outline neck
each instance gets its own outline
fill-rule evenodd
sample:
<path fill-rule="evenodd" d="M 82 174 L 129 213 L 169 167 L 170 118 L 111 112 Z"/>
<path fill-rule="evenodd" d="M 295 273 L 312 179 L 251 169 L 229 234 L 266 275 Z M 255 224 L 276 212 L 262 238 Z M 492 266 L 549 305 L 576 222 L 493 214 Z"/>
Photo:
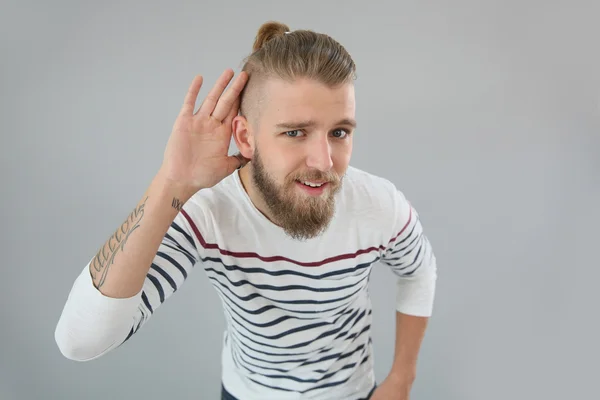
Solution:
<path fill-rule="evenodd" d="M 240 181 L 243 187 L 256 209 L 264 215 L 268 219 L 273 223 L 277 225 L 274 221 L 273 217 L 269 211 L 267 206 L 261 194 L 256 190 L 252 177 L 251 170 L 251 161 L 239 170 Z"/>

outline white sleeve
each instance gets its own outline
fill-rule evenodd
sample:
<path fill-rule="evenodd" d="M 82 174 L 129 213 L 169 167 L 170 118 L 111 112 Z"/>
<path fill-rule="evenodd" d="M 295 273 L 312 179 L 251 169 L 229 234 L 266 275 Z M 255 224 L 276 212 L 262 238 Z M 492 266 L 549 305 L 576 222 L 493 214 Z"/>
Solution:
<path fill-rule="evenodd" d="M 437 270 L 436 259 L 430 243 L 424 233 L 418 214 L 400 191 L 396 191 L 395 201 L 394 222 L 395 226 L 393 235 L 383 253 L 381 261 L 390 267 L 392 271 L 397 277 L 397 291 L 396 310 L 409 315 L 428 317 L 432 315 L 433 309 L 437 276 Z"/>
<path fill-rule="evenodd" d="M 183 285 L 188 275 L 199 260 L 198 244 L 193 235 L 191 227 L 192 220 L 183 210 L 177 216 L 167 232 L 153 261 L 140 292 L 129 298 L 112 298 L 104 295 L 94 286 L 89 270 L 89 264 L 84 268 L 75 280 L 61 314 L 55 330 L 55 340 L 62 354 L 69 359 L 77 361 L 88 361 L 99 357 L 124 343 L 140 329 L 160 306 Z"/>

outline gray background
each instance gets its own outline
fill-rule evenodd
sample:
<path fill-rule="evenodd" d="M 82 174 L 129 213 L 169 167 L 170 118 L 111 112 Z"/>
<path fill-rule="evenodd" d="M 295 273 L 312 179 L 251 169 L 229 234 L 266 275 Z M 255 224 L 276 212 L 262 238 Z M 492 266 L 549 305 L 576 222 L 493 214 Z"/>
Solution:
<path fill-rule="evenodd" d="M 0 371 L 0 399 L 217 399 L 219 387 L 221 331 L 224 323 L 218 297 L 200 270 L 130 343 L 95 362 L 80 364 L 61 357 L 52 334 L 75 276 L 137 202 L 159 166 L 170 130 L 193 75 L 201 72 L 210 87 L 225 67 L 239 69 L 260 24 L 270 19 L 331 34 L 348 48 L 358 64 L 357 111 L 360 126 L 355 139 L 353 165 L 393 180 L 418 209 L 439 260 L 440 276 L 435 310 L 420 357 L 413 400 L 599 399 L 598 378 L 598 234 L 600 191 L 600 3 L 596 1 L 342 1 L 336 2 L 254 1 L 243 11 L 243 2 L 135 1 L 3 1 L 0 16 L 0 108 L 2 205 Z M 377 379 L 384 379 L 393 357 L 395 289 L 390 271 L 380 264 L 374 271 L 372 286 Z"/>

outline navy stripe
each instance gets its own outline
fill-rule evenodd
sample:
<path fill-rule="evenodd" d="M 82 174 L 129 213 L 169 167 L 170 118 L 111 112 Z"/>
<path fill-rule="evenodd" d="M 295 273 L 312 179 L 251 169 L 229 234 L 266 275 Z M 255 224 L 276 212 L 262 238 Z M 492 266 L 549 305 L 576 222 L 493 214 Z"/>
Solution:
<path fill-rule="evenodd" d="M 159 295 L 160 303 L 163 303 L 165 299 L 164 291 L 161 284 L 160 283 L 157 278 L 151 275 L 152 274 L 147 274 L 147 278 L 153 283 L 156 288 Z"/>
<path fill-rule="evenodd" d="M 366 325 L 360 332 L 349 335 L 346 339 L 347 340 L 352 340 L 360 336 L 364 333 L 370 330 L 371 326 L 370 323 L 369 325 Z"/>
<path fill-rule="evenodd" d="M 143 291 L 142 294 L 142 298 L 143 302 L 150 312 L 151 313 L 153 313 L 153 309 L 146 295 L 145 291 Z"/>
<path fill-rule="evenodd" d="M 243 316 L 237 311 L 233 309 L 233 306 L 243 312 L 248 312 L 241 305 L 235 302 L 219 288 L 214 287 L 221 296 L 222 296 L 222 300 L 227 304 L 234 313 L 249 324 L 261 328 L 271 327 L 290 319 L 300 320 L 307 321 L 315 320 L 315 318 L 301 318 L 297 316 L 289 315 L 282 316 L 275 319 L 271 321 L 263 323 L 259 323 L 249 320 Z M 323 313 L 326 311 L 335 311 L 343 307 L 337 307 L 332 309 L 326 310 L 313 310 L 312 313 Z M 343 309 L 339 311 L 332 315 L 332 317 L 342 314 L 344 311 Z M 273 306 L 265 306 L 270 309 L 275 308 L 280 308 Z M 287 310 L 290 314 L 295 312 L 291 310 Z M 261 313 L 251 312 L 255 315 Z M 225 285 L 222 286 L 226 287 Z"/>
<path fill-rule="evenodd" d="M 414 269 L 409 272 L 402 274 L 405 276 L 410 276 L 414 274 L 418 269 L 422 267 L 424 260 L 422 259 L 419 263 Z"/>
<path fill-rule="evenodd" d="M 242 346 L 249 350 L 259 354 L 271 357 L 298 357 L 306 356 L 314 354 L 316 352 L 313 350 L 304 352 L 294 353 L 274 353 L 268 352 L 264 350 L 257 349 L 253 347 L 245 340 L 242 340 L 236 335 L 245 336 L 237 330 L 231 332 L 231 336 L 236 337 L 236 343 L 241 347 Z M 260 361 L 271 362 L 276 362 L 271 360 L 266 360 L 256 359 Z M 283 361 L 289 362 L 287 358 Z"/>
<path fill-rule="evenodd" d="M 236 315 L 249 324 L 258 328 L 264 328 L 273 327 L 280 324 L 280 323 L 290 319 L 299 320 L 303 320 L 305 319 L 289 315 L 282 316 L 275 319 L 271 321 L 263 323 L 259 323 L 251 321 L 244 317 L 238 312 L 231 307 L 231 311 L 235 313 Z M 230 305 L 232 304 L 239 308 L 242 308 L 237 304 L 232 302 Z M 322 322 L 317 324 L 327 325 L 329 323 Z M 343 311 L 334 314 L 334 316 L 343 313 Z M 227 298 L 230 301 L 228 297 L 223 294 L 223 296 Z"/>
<path fill-rule="evenodd" d="M 240 363 L 243 367 L 250 371 L 250 372 L 257 373 L 256 371 L 251 370 L 246 366 L 251 366 L 265 370 L 269 370 L 282 373 L 288 373 L 294 368 L 284 369 L 276 368 L 255 364 L 245 359 L 241 354 L 237 353 L 234 354 L 239 358 L 241 362 Z M 270 364 L 272 363 L 267 363 Z"/>
<path fill-rule="evenodd" d="M 317 323 L 319 324 L 304 325 L 294 328 L 274 336 L 268 336 L 256 333 L 244 326 L 244 329 L 251 333 L 252 335 L 268 339 L 278 339 L 295 333 L 300 332 L 307 330 L 311 330 L 318 327 L 329 325 L 332 325 L 328 323 Z M 356 312 L 353 310 L 348 310 L 338 317 L 339 319 L 346 314 L 352 312 Z M 311 341 L 305 342 L 306 345 L 311 343 L 315 340 Z M 254 341 L 258 344 L 262 344 L 262 343 Z M 337 318 L 336 320 L 333 324 L 337 323 Z M 249 339 L 253 341 L 255 340 Z"/>
<path fill-rule="evenodd" d="M 243 353 L 243 354 L 251 359 L 269 364 L 295 364 L 304 362 L 308 360 L 308 358 L 294 359 L 290 359 L 289 357 L 297 355 L 291 354 L 292 355 L 274 354 L 268 354 L 266 355 L 279 356 L 285 356 L 287 359 L 279 361 L 275 360 L 267 360 L 263 359 L 253 356 L 244 350 L 244 348 L 236 346 L 236 349 Z M 310 352 L 306 355 L 312 355 L 313 352 Z"/>
<path fill-rule="evenodd" d="M 302 342 L 287 346 L 280 346 L 268 343 L 260 342 L 253 339 L 244 334 L 239 331 L 237 333 L 254 343 L 270 348 L 289 349 L 295 349 L 299 348 L 304 347 L 311 344 L 316 341 L 338 333 L 353 319 L 357 316 L 360 310 L 351 310 L 352 314 L 343 322 L 342 326 L 336 328 L 322 333 L 315 338 Z M 270 339 L 271 337 L 263 335 L 253 333 L 250 331 L 251 334 L 265 338 Z M 233 320 L 239 325 L 243 326 L 243 324 L 239 324 L 239 322 L 232 317 Z M 278 335 L 279 338 L 282 335 Z"/>
<path fill-rule="evenodd" d="M 236 296 L 239 300 L 246 302 L 254 299 L 258 297 L 263 298 L 270 301 L 275 303 L 290 304 L 316 304 L 320 305 L 344 300 L 352 298 L 356 293 L 360 292 L 364 288 L 360 288 L 348 295 L 343 297 L 334 299 L 314 300 L 279 300 L 264 296 L 258 293 L 253 293 L 247 296 L 240 296 L 235 293 L 229 288 L 227 287 L 235 297 Z M 209 275 L 209 279 L 216 281 L 220 283 L 217 279 Z M 208 271 L 218 272 L 211 268 L 207 268 Z M 231 281 L 225 276 L 230 283 Z M 287 310 L 293 312 L 293 310 Z M 223 285 L 221 285 L 225 287 L 227 286 Z"/>
<path fill-rule="evenodd" d="M 275 379 L 288 380 L 297 382 L 302 383 L 317 383 L 330 378 L 347 369 L 353 368 L 357 366 L 356 362 L 346 364 L 337 370 L 326 374 L 318 378 L 304 379 L 293 376 L 287 375 L 278 375 L 259 373 L 245 366 L 243 367 L 253 374 L 260 375 L 267 378 Z"/>
<path fill-rule="evenodd" d="M 158 253 L 157 251 L 157 256 L 159 256 L 168 261 L 181 272 L 185 280 L 186 279 L 187 279 L 188 274 L 185 268 L 182 267 L 180 263 L 176 261 L 173 257 L 164 252 L 159 251 Z"/>
<path fill-rule="evenodd" d="M 176 222 L 172 222 L 171 227 L 178 232 L 183 235 L 191 246 L 197 251 L 197 248 L 192 236 L 178 225 Z M 177 241 L 174 242 L 177 243 Z"/>
<path fill-rule="evenodd" d="M 420 226 L 418 222 L 420 220 L 417 218 L 412 226 L 410 231 L 406 236 L 405 238 L 398 242 L 394 241 L 400 236 L 397 236 L 393 241 L 388 244 L 388 249 L 396 248 L 398 246 L 402 244 L 406 241 L 413 237 L 416 228 Z"/>
<path fill-rule="evenodd" d="M 303 394 L 315 390 L 334 387 L 339 386 L 347 382 L 351 377 L 338 381 L 331 382 L 317 386 L 311 387 L 305 390 L 299 392 Z M 263 383 L 251 378 L 247 378 L 252 381 L 262 386 L 269 388 L 288 392 L 292 391 L 292 390 L 278 386 L 274 386 Z M 367 361 L 368 357 L 367 355 L 362 361 L 361 364 Z"/>
<path fill-rule="evenodd" d="M 333 360 L 341 360 L 350 357 L 361 350 L 365 349 L 365 344 L 360 344 L 359 346 L 350 352 L 344 353 L 336 353 L 320 358 L 316 360 L 306 361 L 299 366 L 304 366 L 321 363 L 326 361 Z M 313 372 L 321 373 L 325 373 L 328 371 L 320 369 L 318 369 Z"/>
<path fill-rule="evenodd" d="M 251 282 L 247 280 L 242 280 L 234 282 L 230 280 L 228 276 L 223 272 L 217 270 L 209 267 L 204 269 L 208 272 L 213 272 L 224 277 L 228 280 L 230 284 L 237 287 L 245 285 L 249 285 L 255 288 L 260 289 L 276 291 L 280 291 L 280 292 L 292 290 L 304 290 L 314 292 L 334 292 L 343 290 L 351 288 L 355 286 L 359 283 L 366 279 L 366 276 L 362 278 L 354 284 L 350 285 L 329 287 L 330 288 L 318 288 L 302 285 L 296 285 L 278 286 L 262 284 L 256 284 Z"/>
<path fill-rule="evenodd" d="M 422 235 L 416 235 L 411 242 L 406 246 L 399 250 L 394 251 L 390 253 L 390 255 L 394 254 L 395 255 L 400 253 L 401 255 L 397 257 L 391 257 L 389 256 L 384 259 L 389 263 L 390 261 L 399 260 L 403 258 L 406 254 L 408 254 L 421 246 L 422 240 Z"/>
<path fill-rule="evenodd" d="M 176 251 L 180 251 L 183 255 L 187 257 L 188 261 L 191 263 L 195 263 L 196 259 L 185 249 L 178 244 L 177 242 L 173 241 L 173 244 L 167 243 L 165 240 L 162 244 L 162 245 Z M 167 233 L 167 237 L 173 240 L 168 234 Z"/>
<path fill-rule="evenodd" d="M 250 358 L 257 361 L 262 362 L 269 364 L 292 364 L 301 363 L 297 367 L 314 364 L 328 360 L 332 357 L 339 357 L 343 354 L 337 353 L 331 355 L 325 356 L 317 360 L 311 360 L 306 358 L 298 359 L 291 359 L 287 358 L 281 361 L 277 361 L 270 359 L 269 360 L 263 359 L 253 356 L 248 353 L 241 347 L 236 347 L 236 349 L 240 351 L 245 355 Z M 354 334 L 350 335 L 351 339 L 355 339 L 359 337 L 364 333 L 369 332 L 370 325 L 368 325 L 361 330 L 361 331 Z M 333 348 L 329 347 L 316 352 L 318 354 L 323 354 L 329 352 Z M 289 355 L 277 354 L 267 354 L 273 356 L 294 356 L 293 354 Z M 307 354 L 313 355 L 315 352 L 304 353 Z M 345 334 L 349 333 L 349 329 Z M 358 347 L 362 347 L 365 345 L 361 345 Z"/>
<path fill-rule="evenodd" d="M 405 246 L 401 248 L 392 247 L 394 250 L 390 252 L 390 255 L 394 255 L 405 251 L 421 238 L 421 235 L 414 235 L 412 238 L 411 242 L 409 243 Z M 399 246 L 400 243 L 396 245 Z M 388 259 L 390 258 L 385 258 Z"/>
<path fill-rule="evenodd" d="M 354 328 L 366 315 L 370 315 L 370 310 L 367 314 L 366 310 L 365 310 L 358 316 L 347 330 L 342 330 L 334 339 L 334 341 L 340 340 L 339 339 L 347 336 Z"/>
<path fill-rule="evenodd" d="M 132 327 L 126 338 L 124 339 L 120 345 L 121 345 L 128 341 L 139 329 L 143 322 L 143 319 L 141 319 L 136 326 L 132 326 Z"/>
<path fill-rule="evenodd" d="M 397 260 L 402 259 L 405 261 L 395 264 L 390 264 L 388 265 L 392 266 L 395 271 L 402 271 L 408 268 L 414 264 L 420 258 L 418 258 L 420 254 L 423 249 L 423 246 L 419 246 L 417 252 L 417 254 L 412 258 L 411 259 L 411 263 L 407 265 L 402 265 L 408 260 L 404 260 L 409 257 L 410 253 L 407 254 L 399 258 L 395 258 L 390 260 Z M 412 249 L 411 252 L 413 251 Z M 400 268 L 397 267 L 402 267 Z"/>
<path fill-rule="evenodd" d="M 316 304 L 320 305 L 329 303 L 333 303 L 349 299 L 351 298 L 363 289 L 363 287 L 360 288 L 346 296 L 334 299 L 316 300 L 277 300 L 270 297 L 264 296 L 258 293 L 253 293 L 246 296 L 241 296 L 233 291 L 229 287 L 225 285 L 216 278 L 212 276 L 208 276 L 208 279 L 219 284 L 230 292 L 236 297 L 243 302 L 248 302 L 258 297 L 260 297 L 264 299 L 274 303 L 291 304 Z M 315 311 L 303 311 L 309 313 L 317 313 L 319 314 L 323 312 L 324 311 L 320 310 Z M 278 307 L 279 309 L 291 312 L 302 312 L 300 311 L 291 310 Z"/>
<path fill-rule="evenodd" d="M 297 271 L 284 269 L 282 270 L 275 270 L 256 267 L 244 267 L 234 264 L 233 265 L 227 264 L 219 257 L 203 257 L 200 259 L 204 262 L 210 261 L 221 264 L 228 271 L 239 271 L 249 275 L 252 274 L 258 274 L 260 273 L 272 276 L 297 276 L 309 279 L 317 280 L 321 280 L 340 275 L 348 274 L 359 271 L 361 272 L 381 259 L 378 255 L 373 260 L 358 264 L 354 267 L 332 271 L 318 275 L 304 273 Z M 355 274 L 354 276 L 358 276 L 361 274 Z"/>
<path fill-rule="evenodd" d="M 337 386 L 342 385 L 348 381 L 352 376 L 349 377 L 340 381 L 336 381 L 328 383 L 323 385 L 312 387 L 303 391 L 302 393 L 306 393 L 315 390 L 333 387 Z M 360 365 L 364 364 L 369 359 L 369 355 L 366 355 L 361 362 Z"/>
<path fill-rule="evenodd" d="M 167 272 L 165 271 L 159 266 L 154 263 L 151 264 L 151 269 L 152 269 L 159 273 L 169 284 L 173 290 L 173 291 L 177 291 L 177 286 L 175 282 Z"/>
<path fill-rule="evenodd" d="M 125 343 L 128 339 L 129 341 L 129 338 L 133 335 L 135 331 L 133 325 L 129 333 L 125 339 L 124 339 L 122 343 Z"/>

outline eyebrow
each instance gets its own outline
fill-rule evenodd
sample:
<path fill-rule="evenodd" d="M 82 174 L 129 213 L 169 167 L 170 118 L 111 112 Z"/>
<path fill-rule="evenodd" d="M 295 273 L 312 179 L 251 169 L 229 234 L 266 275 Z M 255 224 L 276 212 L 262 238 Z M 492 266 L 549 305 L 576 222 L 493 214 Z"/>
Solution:
<path fill-rule="evenodd" d="M 281 129 L 299 129 L 312 127 L 318 124 L 312 120 L 302 120 L 304 121 L 288 122 L 283 122 L 276 124 L 276 128 Z M 350 126 L 356 128 L 357 124 L 355 120 L 348 118 L 344 118 L 336 123 L 335 125 L 343 125 Z"/>

